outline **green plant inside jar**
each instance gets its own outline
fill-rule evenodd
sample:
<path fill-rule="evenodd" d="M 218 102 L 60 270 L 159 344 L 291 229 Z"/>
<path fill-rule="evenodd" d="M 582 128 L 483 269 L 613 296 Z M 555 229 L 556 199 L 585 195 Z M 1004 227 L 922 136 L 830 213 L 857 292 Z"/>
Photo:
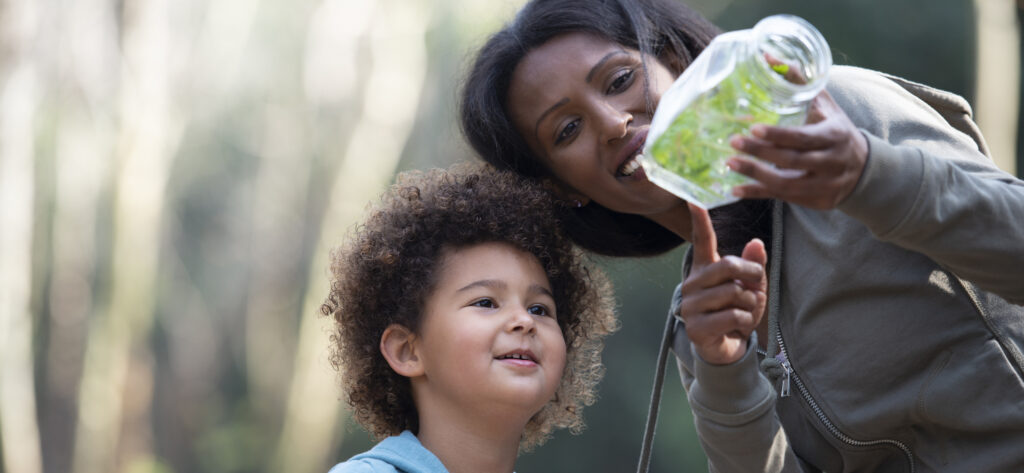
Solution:
<path fill-rule="evenodd" d="M 711 91 L 698 97 L 677 115 L 667 129 L 650 148 L 651 157 L 664 168 L 690 181 L 701 188 L 718 192 L 749 181 L 747 177 L 730 171 L 724 164 L 725 160 L 737 152 L 728 144 L 729 136 L 746 132 L 753 123 L 762 123 L 772 125 L 779 124 L 780 114 L 771 110 L 772 98 L 767 90 L 750 79 L 753 67 L 760 67 L 747 63 L 739 63 L 734 70 Z M 771 70 L 784 77 L 791 75 L 789 65 L 770 60 Z"/>

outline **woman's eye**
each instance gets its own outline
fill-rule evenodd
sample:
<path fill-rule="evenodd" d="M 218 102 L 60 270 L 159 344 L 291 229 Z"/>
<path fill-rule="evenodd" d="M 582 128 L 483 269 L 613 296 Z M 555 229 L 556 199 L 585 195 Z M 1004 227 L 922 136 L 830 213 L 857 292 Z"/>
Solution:
<path fill-rule="evenodd" d="M 484 308 L 492 308 L 496 307 L 495 302 L 491 299 L 486 298 L 475 301 L 470 305 Z"/>
<path fill-rule="evenodd" d="M 558 144 L 571 137 L 576 131 L 579 125 L 579 120 L 577 119 L 567 124 L 559 133 L 555 140 L 555 144 Z"/>
<path fill-rule="evenodd" d="M 631 83 L 634 77 L 635 71 L 631 69 L 629 69 L 622 72 L 615 77 L 608 90 L 609 94 L 618 92 L 628 87 Z"/>
<path fill-rule="evenodd" d="M 533 305 L 528 308 L 528 312 L 533 315 L 540 316 L 547 316 L 551 315 L 546 307 L 542 305 Z"/>

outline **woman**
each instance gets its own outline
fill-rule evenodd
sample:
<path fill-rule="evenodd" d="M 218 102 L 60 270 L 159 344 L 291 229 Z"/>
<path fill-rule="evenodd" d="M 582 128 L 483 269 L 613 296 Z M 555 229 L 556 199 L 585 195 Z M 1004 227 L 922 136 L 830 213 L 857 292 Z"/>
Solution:
<path fill-rule="evenodd" d="M 671 342 L 710 468 L 719 471 L 1020 471 L 1024 466 L 1024 289 L 1024 182 L 994 168 L 966 102 L 960 97 L 873 71 L 835 66 L 827 89 L 813 101 L 806 126 L 786 128 L 755 125 L 749 136 L 732 137 L 738 153 L 761 158 L 732 157 L 729 167 L 758 181 L 736 190 L 745 200 L 714 212 L 714 231 L 707 215 L 649 182 L 635 160 L 659 97 L 720 30 L 685 6 L 668 0 L 534 0 L 482 47 L 464 86 L 461 109 L 463 131 L 476 151 L 491 163 L 546 182 L 565 202 L 563 221 L 575 241 L 594 252 L 617 256 L 657 255 L 686 241 L 693 242 L 672 307 Z"/>

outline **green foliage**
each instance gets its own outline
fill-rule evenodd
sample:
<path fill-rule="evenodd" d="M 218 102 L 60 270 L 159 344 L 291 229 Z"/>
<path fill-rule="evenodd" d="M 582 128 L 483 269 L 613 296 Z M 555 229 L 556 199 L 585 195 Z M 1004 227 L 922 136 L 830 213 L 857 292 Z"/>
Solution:
<path fill-rule="evenodd" d="M 650 151 L 654 160 L 665 169 L 691 182 L 707 194 L 695 196 L 701 201 L 714 200 L 716 196 L 727 196 L 732 187 L 750 181 L 747 177 L 729 170 L 723 163 L 738 152 L 727 143 L 731 136 L 746 133 L 752 123 L 777 124 L 781 116 L 772 110 L 773 98 L 767 90 L 751 78 L 751 67 L 759 67 L 746 61 L 738 63 L 736 68 L 715 87 L 697 97 L 677 115 L 666 131 L 657 138 Z M 780 64 L 771 68 L 782 75 L 788 71 L 788 66 Z"/>

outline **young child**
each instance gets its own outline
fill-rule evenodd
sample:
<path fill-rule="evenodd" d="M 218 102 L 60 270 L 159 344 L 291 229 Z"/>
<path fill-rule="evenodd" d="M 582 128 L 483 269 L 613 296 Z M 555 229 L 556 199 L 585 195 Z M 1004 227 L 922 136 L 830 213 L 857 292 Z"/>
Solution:
<path fill-rule="evenodd" d="M 372 449 L 335 466 L 329 473 L 368 472 L 401 472 L 512 473 L 519 450 L 539 445 L 557 428 L 582 429 L 582 406 L 594 403 L 596 384 L 604 373 L 600 358 L 604 337 L 617 328 L 609 283 L 597 269 L 587 267 L 556 221 L 555 202 L 545 190 L 509 172 L 470 167 L 403 174 L 347 245 L 333 253 L 331 291 L 320 311 L 334 320 L 332 362 L 342 375 L 342 385 L 356 420 L 381 442 Z"/>

